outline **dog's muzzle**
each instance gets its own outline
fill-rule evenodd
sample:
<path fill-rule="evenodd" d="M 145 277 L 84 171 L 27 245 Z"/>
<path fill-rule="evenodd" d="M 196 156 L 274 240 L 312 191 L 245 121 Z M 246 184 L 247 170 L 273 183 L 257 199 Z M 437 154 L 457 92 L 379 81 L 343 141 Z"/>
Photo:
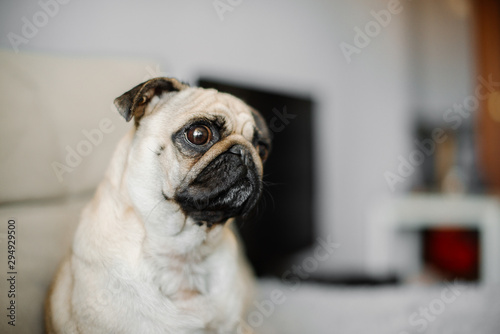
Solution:
<path fill-rule="evenodd" d="M 228 218 L 248 214 L 254 206 L 260 196 L 262 185 L 255 164 L 248 149 L 241 145 L 234 145 L 228 150 L 220 154 L 203 169 L 189 185 L 177 191 L 175 198 L 187 215 L 200 222 L 215 223 L 224 223 Z"/>

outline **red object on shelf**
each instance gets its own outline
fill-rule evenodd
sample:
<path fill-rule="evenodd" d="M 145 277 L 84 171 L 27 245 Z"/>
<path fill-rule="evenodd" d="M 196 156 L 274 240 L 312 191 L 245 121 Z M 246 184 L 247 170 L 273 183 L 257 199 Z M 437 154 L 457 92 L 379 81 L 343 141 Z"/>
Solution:
<path fill-rule="evenodd" d="M 425 262 L 433 267 L 449 278 L 455 278 L 469 280 L 478 280 L 479 258 L 479 232 L 461 229 L 434 229 L 426 232 L 424 240 L 424 252 Z"/>

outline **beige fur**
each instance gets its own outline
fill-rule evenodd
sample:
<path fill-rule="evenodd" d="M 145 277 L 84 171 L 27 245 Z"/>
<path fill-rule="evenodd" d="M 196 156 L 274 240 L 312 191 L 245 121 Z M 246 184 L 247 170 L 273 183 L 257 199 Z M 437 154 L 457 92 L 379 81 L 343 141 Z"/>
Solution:
<path fill-rule="evenodd" d="M 182 87 L 179 92 L 168 92 L 151 98 L 138 123 L 118 144 L 105 178 L 99 186 L 93 199 L 83 211 L 70 254 L 63 262 L 54 280 L 46 305 L 46 327 L 48 333 L 176 333 L 231 333 L 246 332 L 240 325 L 247 304 L 252 296 L 252 274 L 241 253 L 239 242 L 230 227 L 231 221 L 224 225 L 198 226 L 190 217 L 186 216 L 175 201 L 166 200 L 161 193 L 173 198 L 176 188 L 189 183 L 212 160 L 235 144 L 245 145 L 249 150 L 262 178 L 262 164 L 255 148 L 251 143 L 255 124 L 250 108 L 235 97 L 212 90 Z M 170 136 L 196 115 L 224 115 L 231 134 L 212 146 L 207 153 L 197 160 L 182 156 L 173 145 Z M 155 153 L 162 144 L 164 148 L 160 157 Z"/>

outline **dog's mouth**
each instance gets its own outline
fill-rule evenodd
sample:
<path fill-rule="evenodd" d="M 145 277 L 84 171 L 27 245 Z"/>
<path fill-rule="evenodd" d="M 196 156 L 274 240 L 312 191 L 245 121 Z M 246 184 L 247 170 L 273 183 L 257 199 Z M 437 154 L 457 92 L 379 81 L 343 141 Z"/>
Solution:
<path fill-rule="evenodd" d="M 240 145 L 235 145 L 230 149 L 216 157 L 197 175 L 195 179 L 186 186 L 176 192 L 175 198 L 186 214 L 198 222 L 206 222 L 207 224 L 222 223 L 230 218 L 247 214 L 252 210 L 260 196 L 262 186 L 254 163 L 249 152 Z"/>

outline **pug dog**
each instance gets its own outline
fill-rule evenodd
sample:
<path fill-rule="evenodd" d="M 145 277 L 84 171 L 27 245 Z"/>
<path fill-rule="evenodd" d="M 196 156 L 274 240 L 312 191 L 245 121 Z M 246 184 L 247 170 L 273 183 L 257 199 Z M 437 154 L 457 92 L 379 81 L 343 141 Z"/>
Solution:
<path fill-rule="evenodd" d="M 46 329 L 48 333 L 134 333 L 251 333 L 251 328 L 242 325 L 246 307 L 252 298 L 252 272 L 245 260 L 236 234 L 230 226 L 234 217 L 247 215 L 257 203 L 262 189 L 263 164 L 270 150 L 269 131 L 261 115 L 238 98 L 215 90 L 192 87 L 173 78 L 156 78 L 138 85 L 116 99 L 115 104 L 120 114 L 128 121 L 134 119 L 135 126 L 119 143 L 106 174 L 90 203 L 83 210 L 70 253 L 63 262 L 52 284 L 46 303 Z"/>

